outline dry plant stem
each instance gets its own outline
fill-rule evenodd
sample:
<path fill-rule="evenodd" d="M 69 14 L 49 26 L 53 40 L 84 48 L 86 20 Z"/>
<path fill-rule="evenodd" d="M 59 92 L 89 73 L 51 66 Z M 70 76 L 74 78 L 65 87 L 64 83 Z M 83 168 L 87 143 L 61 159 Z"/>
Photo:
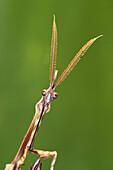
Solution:
<path fill-rule="evenodd" d="M 39 160 L 42 158 L 46 158 L 53 157 L 50 168 L 50 170 L 53 170 L 57 156 L 57 152 L 55 151 L 45 151 L 34 149 L 33 148 L 34 141 L 38 130 L 41 124 L 43 118 L 46 113 L 49 112 L 50 108 L 50 105 L 53 100 L 57 98 L 58 94 L 55 92 L 54 91 L 57 86 L 65 79 L 72 70 L 74 67 L 92 44 L 93 44 L 95 40 L 102 36 L 103 35 L 97 36 L 99 37 L 94 38 L 87 42 L 77 54 L 67 67 L 59 78 L 56 83 L 56 86 L 54 83 L 56 79 L 58 71 L 56 69 L 56 63 L 57 45 L 57 32 L 55 20 L 55 16 L 54 15 L 53 25 L 53 29 L 51 46 L 51 50 L 50 69 L 50 86 L 47 90 L 43 90 L 42 93 L 42 97 L 35 107 L 35 114 L 30 126 L 23 140 L 18 152 L 14 159 L 10 164 L 6 164 L 5 170 L 20 170 L 20 166 L 24 164 L 27 156 L 28 151 L 32 152 L 30 153 L 35 153 L 39 155 Z M 38 166 L 38 162 L 36 162 L 32 169 L 35 168 L 34 170 L 39 170 L 41 169 L 41 165 Z"/>

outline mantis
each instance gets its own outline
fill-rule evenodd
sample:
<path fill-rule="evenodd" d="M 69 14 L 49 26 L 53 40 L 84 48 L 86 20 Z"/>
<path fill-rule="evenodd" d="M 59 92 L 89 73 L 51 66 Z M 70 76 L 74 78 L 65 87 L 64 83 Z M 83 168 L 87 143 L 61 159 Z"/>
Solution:
<path fill-rule="evenodd" d="M 52 34 L 50 62 L 50 85 L 48 89 L 46 91 L 45 88 L 42 92 L 42 97 L 39 102 L 35 105 L 35 114 L 28 130 L 24 138 L 16 155 L 14 159 L 10 164 L 6 164 L 5 170 L 20 170 L 20 166 L 23 165 L 24 165 L 27 155 L 28 151 L 29 151 L 34 154 L 34 153 L 39 155 L 39 159 L 43 158 L 46 158 L 53 157 L 52 160 L 50 167 L 50 170 L 53 170 L 57 156 L 57 152 L 55 151 L 46 151 L 34 149 L 33 148 L 34 141 L 38 130 L 41 124 L 43 118 L 46 113 L 49 112 L 51 102 L 58 97 L 58 95 L 55 91 L 56 87 L 64 81 L 64 80 L 72 70 L 77 63 L 78 63 L 81 58 L 92 44 L 100 37 L 103 35 L 101 35 L 92 39 L 85 44 L 76 55 L 65 70 L 64 71 L 56 82 L 55 84 L 55 81 L 57 76 L 58 70 L 56 70 L 56 66 L 57 46 L 57 29 L 55 21 L 55 14 L 53 17 L 53 27 Z M 37 169 L 41 169 L 41 165 L 40 167 L 35 168 Z M 40 160 L 38 160 L 38 165 Z M 34 169 L 32 168 L 31 168 L 32 170 Z"/>

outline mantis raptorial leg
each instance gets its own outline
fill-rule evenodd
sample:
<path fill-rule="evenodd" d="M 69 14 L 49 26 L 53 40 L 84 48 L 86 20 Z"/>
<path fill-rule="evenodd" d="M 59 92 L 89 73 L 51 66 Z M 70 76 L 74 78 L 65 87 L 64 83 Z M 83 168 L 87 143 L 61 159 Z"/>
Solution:
<path fill-rule="evenodd" d="M 35 153 L 37 153 L 40 157 L 41 158 L 46 158 L 53 157 L 50 168 L 50 170 L 53 170 L 54 168 L 55 163 L 57 156 L 57 152 L 55 151 L 47 151 L 39 150 L 33 149 L 35 150 L 30 150 L 30 152 Z"/>

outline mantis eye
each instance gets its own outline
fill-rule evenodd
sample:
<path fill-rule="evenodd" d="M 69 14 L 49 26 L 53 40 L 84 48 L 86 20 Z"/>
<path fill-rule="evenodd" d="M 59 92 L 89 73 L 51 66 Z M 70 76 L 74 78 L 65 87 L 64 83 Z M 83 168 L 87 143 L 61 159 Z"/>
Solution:
<path fill-rule="evenodd" d="M 53 99 L 54 98 L 55 100 L 58 96 L 58 93 L 54 93 Z"/>
<path fill-rule="evenodd" d="M 45 96 L 46 94 L 46 90 L 44 90 L 46 89 L 42 90 L 42 95 Z"/>

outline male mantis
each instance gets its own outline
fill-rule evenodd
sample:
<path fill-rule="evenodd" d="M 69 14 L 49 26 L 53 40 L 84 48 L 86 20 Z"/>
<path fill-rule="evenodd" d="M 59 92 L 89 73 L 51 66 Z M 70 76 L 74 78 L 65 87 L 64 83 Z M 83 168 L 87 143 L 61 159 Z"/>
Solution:
<path fill-rule="evenodd" d="M 36 109 L 34 117 L 28 130 L 17 153 L 17 154 L 14 159 L 10 164 L 6 164 L 5 170 L 19 170 L 21 165 L 23 165 L 26 159 L 28 151 L 32 152 L 30 153 L 35 153 L 39 155 L 40 159 L 43 158 L 47 158 L 52 156 L 53 158 L 51 163 L 50 170 L 52 170 L 54 169 L 54 165 L 57 157 L 57 152 L 55 151 L 45 151 L 34 149 L 33 148 L 34 141 L 38 130 L 41 124 L 42 120 L 44 116 L 50 109 L 50 105 L 52 101 L 58 97 L 58 94 L 55 92 L 54 91 L 59 84 L 63 81 L 78 62 L 91 45 L 93 44 L 95 40 L 102 36 L 102 35 L 92 39 L 86 43 L 76 55 L 73 60 L 72 60 L 68 66 L 61 75 L 55 85 L 55 81 L 57 76 L 58 70 L 56 70 L 56 64 L 57 46 L 57 30 L 55 21 L 55 17 L 54 15 L 53 24 L 52 38 L 51 45 L 51 49 L 50 68 L 50 85 L 48 89 L 42 91 L 42 97 L 38 103 L 36 104 L 35 109 Z M 42 168 L 38 168 L 36 169 L 40 169 Z"/>

